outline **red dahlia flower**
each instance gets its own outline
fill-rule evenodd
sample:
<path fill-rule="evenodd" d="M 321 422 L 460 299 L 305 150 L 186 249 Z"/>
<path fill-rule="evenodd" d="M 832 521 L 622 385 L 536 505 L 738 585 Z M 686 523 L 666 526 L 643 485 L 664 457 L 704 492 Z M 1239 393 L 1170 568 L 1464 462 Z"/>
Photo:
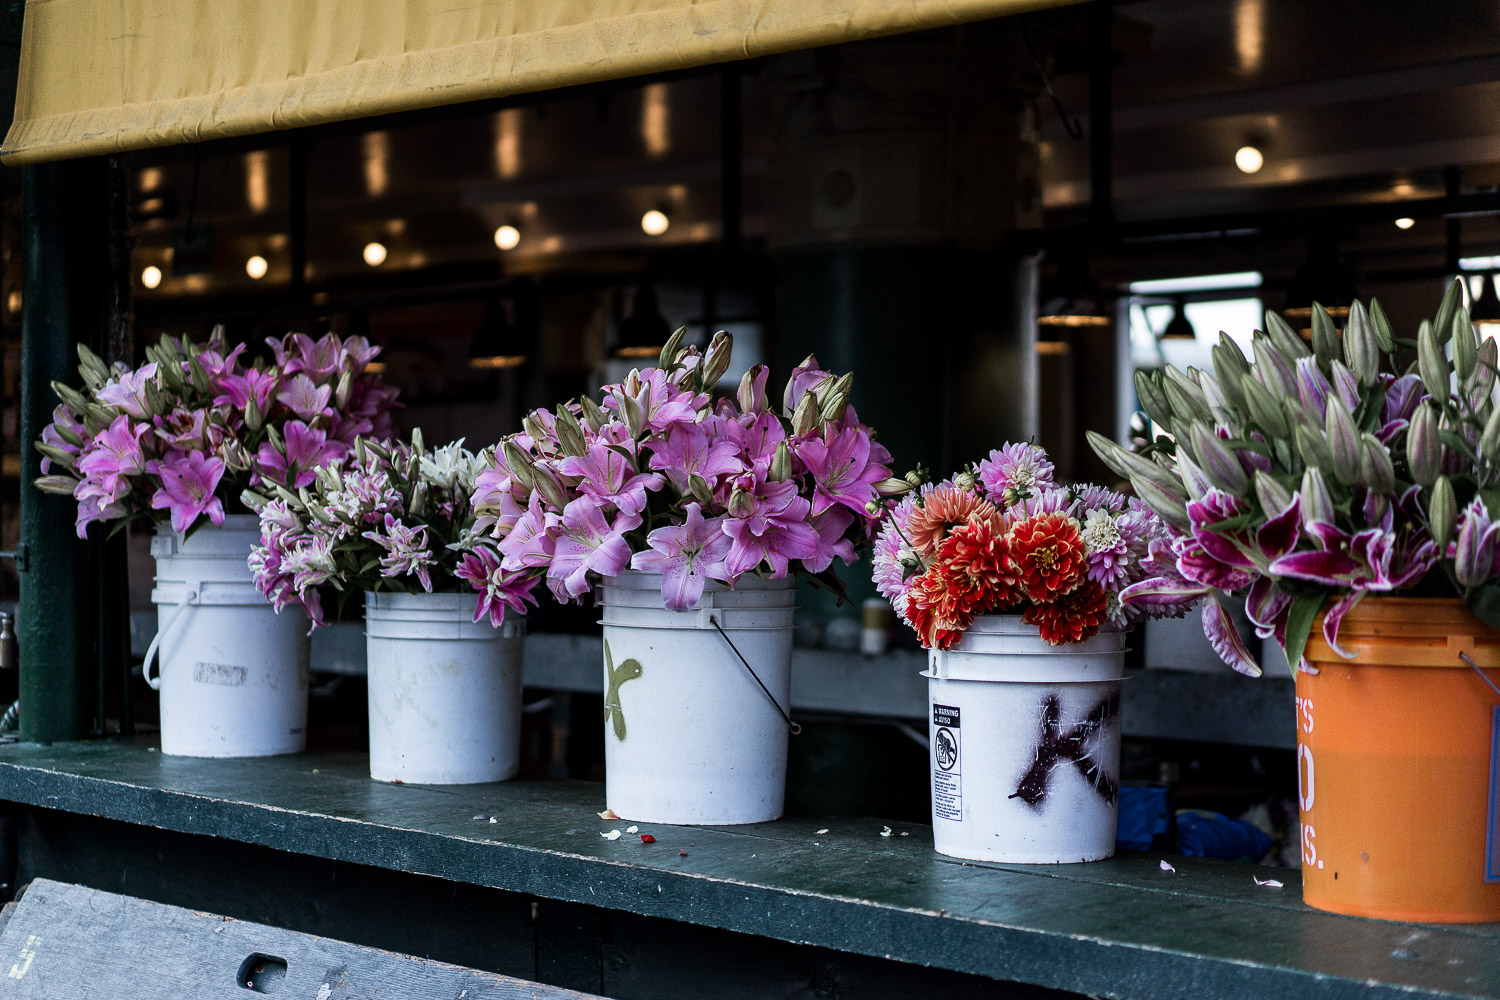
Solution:
<path fill-rule="evenodd" d="M 1077 643 L 1094 636 L 1107 616 L 1107 598 L 1098 582 L 1086 580 L 1080 585 L 1050 604 L 1035 604 L 1027 608 L 1022 617 L 1024 623 L 1037 625 L 1042 638 L 1050 644 Z"/>
<path fill-rule="evenodd" d="M 985 613 L 1016 604 L 1025 596 L 1003 527 L 998 527 L 991 519 L 971 521 L 954 529 L 939 549 L 935 562 L 943 566 L 945 575 L 968 592 L 973 592 L 975 613 Z"/>
<path fill-rule="evenodd" d="M 1087 567 L 1086 547 L 1074 520 L 1061 512 L 1039 514 L 1018 523 L 1011 530 L 1009 538 L 1010 555 L 1015 564 L 1029 599 L 1037 603 L 1045 603 L 1071 591 L 1084 578 Z"/>
<path fill-rule="evenodd" d="M 979 608 L 984 595 L 983 588 L 974 585 L 967 577 L 954 578 L 948 575 L 943 564 L 935 562 L 930 568 L 910 581 L 906 615 L 927 648 L 948 649 L 967 630 Z"/>

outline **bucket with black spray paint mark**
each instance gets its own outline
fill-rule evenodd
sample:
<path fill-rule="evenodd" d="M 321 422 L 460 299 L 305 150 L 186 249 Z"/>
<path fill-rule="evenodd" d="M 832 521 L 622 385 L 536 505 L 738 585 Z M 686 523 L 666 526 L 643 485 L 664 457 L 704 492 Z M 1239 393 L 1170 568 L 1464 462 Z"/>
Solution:
<path fill-rule="evenodd" d="M 962 859 L 1023 864 L 1052 864 L 1101 860 L 1114 854 L 1120 755 L 1120 686 L 1123 679 L 1124 632 L 1107 631 L 1078 644 L 1051 646 L 1017 616 L 979 616 L 953 649 L 929 651 L 929 719 L 934 843 L 938 853 Z"/>

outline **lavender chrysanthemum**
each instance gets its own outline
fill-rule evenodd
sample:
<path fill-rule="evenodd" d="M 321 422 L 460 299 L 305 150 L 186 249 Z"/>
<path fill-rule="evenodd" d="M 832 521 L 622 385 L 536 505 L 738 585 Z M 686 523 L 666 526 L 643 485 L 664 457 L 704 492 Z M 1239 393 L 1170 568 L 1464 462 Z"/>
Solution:
<path fill-rule="evenodd" d="M 1025 493 L 1047 489 L 1053 486 L 1054 466 L 1040 447 L 1024 443 L 1011 443 L 998 450 L 992 450 L 987 458 L 977 464 L 978 477 L 988 496 L 997 502 L 1011 501 Z"/>

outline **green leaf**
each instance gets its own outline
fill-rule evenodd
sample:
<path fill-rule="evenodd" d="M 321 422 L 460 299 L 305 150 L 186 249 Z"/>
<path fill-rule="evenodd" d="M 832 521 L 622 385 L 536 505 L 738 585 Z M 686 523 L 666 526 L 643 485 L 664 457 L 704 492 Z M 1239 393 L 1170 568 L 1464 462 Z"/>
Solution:
<path fill-rule="evenodd" d="M 1500 629 L 1500 585 L 1488 583 L 1471 589 L 1465 598 L 1465 602 L 1471 612 L 1483 622 Z"/>
<path fill-rule="evenodd" d="M 1472 462 L 1478 463 L 1478 459 L 1472 447 L 1462 438 L 1450 431 L 1442 430 L 1439 434 L 1440 439 L 1444 445 L 1457 451 L 1464 455 Z"/>
<path fill-rule="evenodd" d="M 1294 675 L 1303 656 L 1312 627 L 1326 599 L 1326 595 L 1320 594 L 1314 596 L 1295 596 L 1288 615 L 1284 646 L 1288 661 Z"/>

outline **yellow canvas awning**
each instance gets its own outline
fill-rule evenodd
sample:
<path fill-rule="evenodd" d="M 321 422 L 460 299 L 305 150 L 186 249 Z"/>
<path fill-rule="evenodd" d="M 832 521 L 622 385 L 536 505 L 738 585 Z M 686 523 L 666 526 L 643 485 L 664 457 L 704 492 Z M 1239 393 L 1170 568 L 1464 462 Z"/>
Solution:
<path fill-rule="evenodd" d="M 242 135 L 628 77 L 948 25 L 1067 3 L 1071 0 L 468 0 L 30 0 L 25 8 L 15 121 L 3 144 L 3 160 L 14 165 Z"/>

